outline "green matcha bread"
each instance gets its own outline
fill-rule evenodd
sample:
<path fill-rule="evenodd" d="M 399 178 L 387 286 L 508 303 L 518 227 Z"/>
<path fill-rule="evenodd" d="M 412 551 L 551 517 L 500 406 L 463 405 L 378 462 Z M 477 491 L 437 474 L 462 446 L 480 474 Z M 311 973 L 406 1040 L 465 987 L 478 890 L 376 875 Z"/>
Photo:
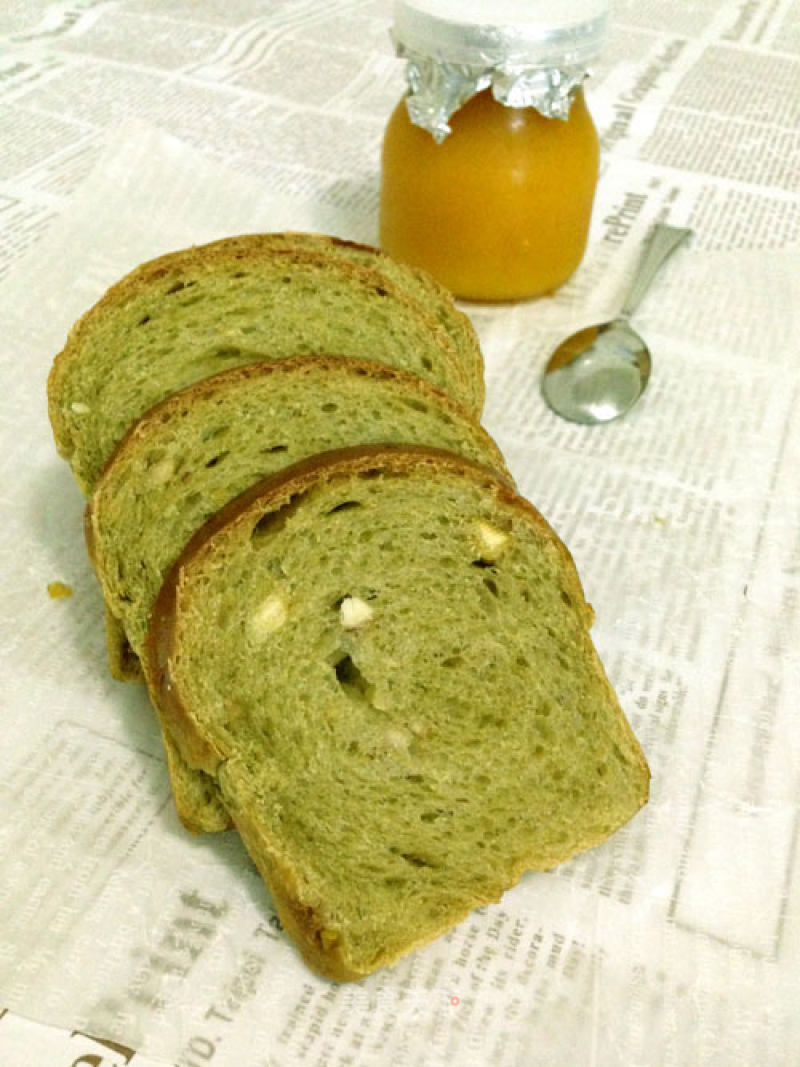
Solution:
<path fill-rule="evenodd" d="M 315 453 L 358 443 L 414 443 L 445 448 L 489 466 L 505 480 L 511 480 L 497 446 L 479 424 L 441 391 L 418 378 L 376 362 L 329 356 L 269 361 L 238 368 L 208 378 L 166 399 L 136 422 L 114 454 L 98 482 L 86 511 L 87 545 L 106 600 L 109 661 L 115 678 L 138 679 L 138 656 L 142 653 L 153 604 L 166 572 L 195 531 L 231 499 L 257 481 Z M 215 787 L 184 766 L 165 738 L 177 810 L 184 824 L 194 830 L 216 830 L 230 824 L 226 813 L 215 802 Z"/>
<path fill-rule="evenodd" d="M 121 622 L 134 653 L 141 654 L 153 603 L 165 573 L 193 533 L 223 505 L 258 480 L 315 453 L 361 443 L 418 443 L 452 450 L 491 467 L 507 480 L 511 480 L 498 447 L 483 428 L 440 390 L 411 375 L 374 362 L 331 356 L 318 356 L 249 365 L 213 376 L 169 397 L 136 422 L 114 454 L 90 498 L 87 510 L 87 537 L 108 606 Z"/>
<path fill-rule="evenodd" d="M 484 398 L 484 362 L 479 342 L 469 317 L 455 307 L 452 294 L 424 270 L 396 260 L 376 247 L 317 233 L 292 231 L 285 233 L 262 234 L 262 241 L 271 243 L 273 247 L 296 247 L 308 250 L 324 251 L 340 256 L 357 264 L 381 271 L 389 280 L 432 313 L 451 338 L 468 373 L 474 389 L 474 408 L 476 413 L 482 410 Z"/>
<path fill-rule="evenodd" d="M 358 979 L 447 931 L 477 906 L 497 900 L 528 870 L 546 870 L 601 842 L 635 815 L 648 798 L 649 769 L 589 639 L 592 616 L 569 552 L 538 512 L 488 469 L 447 452 L 414 447 L 366 446 L 316 455 L 254 486 L 219 511 L 191 540 L 161 586 L 148 634 L 145 664 L 150 693 L 186 763 L 215 779 L 231 816 L 273 896 L 282 923 L 312 968 L 336 980 Z"/>
<path fill-rule="evenodd" d="M 80 486 L 88 495 L 117 444 L 137 418 L 161 400 L 188 385 L 233 366 L 322 352 L 375 360 L 411 372 L 441 388 L 477 416 L 482 408 L 484 383 L 473 333 L 451 300 L 449 316 L 442 289 L 430 287 L 436 301 L 425 299 L 419 273 L 407 270 L 381 254 L 322 238 L 255 234 L 235 237 L 171 253 L 139 266 L 111 288 L 72 328 L 65 346 L 55 359 L 48 381 L 49 413 L 57 448 L 70 463 Z M 448 330 L 441 323 L 450 317 L 453 323 Z"/>

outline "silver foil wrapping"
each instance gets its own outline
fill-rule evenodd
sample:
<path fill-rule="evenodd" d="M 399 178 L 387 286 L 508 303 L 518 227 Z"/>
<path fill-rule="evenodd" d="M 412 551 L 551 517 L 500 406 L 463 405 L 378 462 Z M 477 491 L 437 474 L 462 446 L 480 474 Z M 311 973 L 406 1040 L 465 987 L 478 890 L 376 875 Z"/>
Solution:
<path fill-rule="evenodd" d="M 451 132 L 449 118 L 475 94 L 489 88 L 500 103 L 514 108 L 532 107 L 548 118 L 567 120 L 572 100 L 588 74 L 584 66 L 543 68 L 509 63 L 498 65 L 475 66 L 448 63 L 406 49 L 401 43 L 395 42 L 396 54 L 406 60 L 406 78 L 408 89 L 406 102 L 411 122 L 431 133 L 437 143 L 441 143 Z"/>

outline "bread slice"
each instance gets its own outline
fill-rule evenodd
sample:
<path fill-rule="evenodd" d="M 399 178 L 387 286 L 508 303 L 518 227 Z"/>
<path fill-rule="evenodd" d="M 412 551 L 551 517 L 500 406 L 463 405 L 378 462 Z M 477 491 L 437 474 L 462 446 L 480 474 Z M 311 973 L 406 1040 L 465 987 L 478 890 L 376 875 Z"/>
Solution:
<path fill-rule="evenodd" d="M 70 463 L 80 486 L 88 495 L 117 444 L 137 418 L 168 395 L 231 366 L 327 351 L 381 362 L 407 370 L 441 388 L 476 415 L 483 402 L 483 378 L 477 371 L 474 354 L 458 351 L 452 335 L 441 324 L 443 305 L 434 312 L 419 296 L 418 276 L 409 271 L 405 288 L 396 283 L 405 270 L 399 264 L 387 269 L 385 257 L 376 255 L 372 266 L 357 261 L 333 242 L 318 248 L 254 233 L 171 253 L 139 266 L 110 289 L 72 328 L 64 348 L 55 359 L 48 381 L 49 413 L 57 448 Z M 462 314 L 452 305 L 453 316 L 463 326 Z"/>
<path fill-rule="evenodd" d="M 150 692 L 185 760 L 217 779 L 227 808 L 274 898 L 282 923 L 312 968 L 336 980 L 358 979 L 441 934 L 479 905 L 498 900 L 528 870 L 546 870 L 607 838 L 637 812 L 648 797 L 649 770 L 589 639 L 592 617 L 570 554 L 538 512 L 491 472 L 450 454 L 429 449 L 364 447 L 316 456 L 254 487 L 220 512 L 193 538 L 161 588 L 149 632 L 146 665 Z"/>
<path fill-rule="evenodd" d="M 135 424 L 113 456 L 90 499 L 86 515 L 87 544 L 107 605 L 107 640 L 112 673 L 122 680 L 138 680 L 137 657 L 141 654 L 155 598 L 168 569 L 193 534 L 223 505 L 255 482 L 317 452 L 359 443 L 416 443 L 443 447 L 491 467 L 502 479 L 511 480 L 498 447 L 476 421 L 439 390 L 416 377 L 374 362 L 329 356 L 259 363 L 231 370 L 191 386 L 156 406 Z M 176 809 L 185 825 L 195 831 L 217 830 L 229 825 L 227 814 L 214 802 L 215 788 L 184 767 L 166 739 Z"/>

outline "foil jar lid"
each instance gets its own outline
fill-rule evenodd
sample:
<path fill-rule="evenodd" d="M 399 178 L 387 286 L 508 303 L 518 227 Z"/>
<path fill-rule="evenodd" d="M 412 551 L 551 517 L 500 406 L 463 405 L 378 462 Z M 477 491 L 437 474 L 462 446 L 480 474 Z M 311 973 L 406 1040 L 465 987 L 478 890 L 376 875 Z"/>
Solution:
<path fill-rule="evenodd" d="M 573 98 L 602 49 L 607 28 L 609 0 L 507 0 L 395 0 L 392 37 L 398 55 L 406 59 L 407 104 L 411 120 L 441 141 L 450 133 L 449 117 L 474 94 L 490 87 L 497 100 L 510 107 L 534 107 L 548 117 L 566 119 Z"/>

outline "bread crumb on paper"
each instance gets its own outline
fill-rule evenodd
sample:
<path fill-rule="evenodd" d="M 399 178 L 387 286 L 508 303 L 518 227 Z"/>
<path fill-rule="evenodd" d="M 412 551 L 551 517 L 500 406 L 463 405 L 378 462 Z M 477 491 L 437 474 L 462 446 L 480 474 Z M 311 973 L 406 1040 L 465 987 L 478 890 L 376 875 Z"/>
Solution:
<path fill-rule="evenodd" d="M 47 584 L 48 595 L 55 600 L 68 598 L 73 595 L 73 587 L 61 581 L 53 581 Z"/>

